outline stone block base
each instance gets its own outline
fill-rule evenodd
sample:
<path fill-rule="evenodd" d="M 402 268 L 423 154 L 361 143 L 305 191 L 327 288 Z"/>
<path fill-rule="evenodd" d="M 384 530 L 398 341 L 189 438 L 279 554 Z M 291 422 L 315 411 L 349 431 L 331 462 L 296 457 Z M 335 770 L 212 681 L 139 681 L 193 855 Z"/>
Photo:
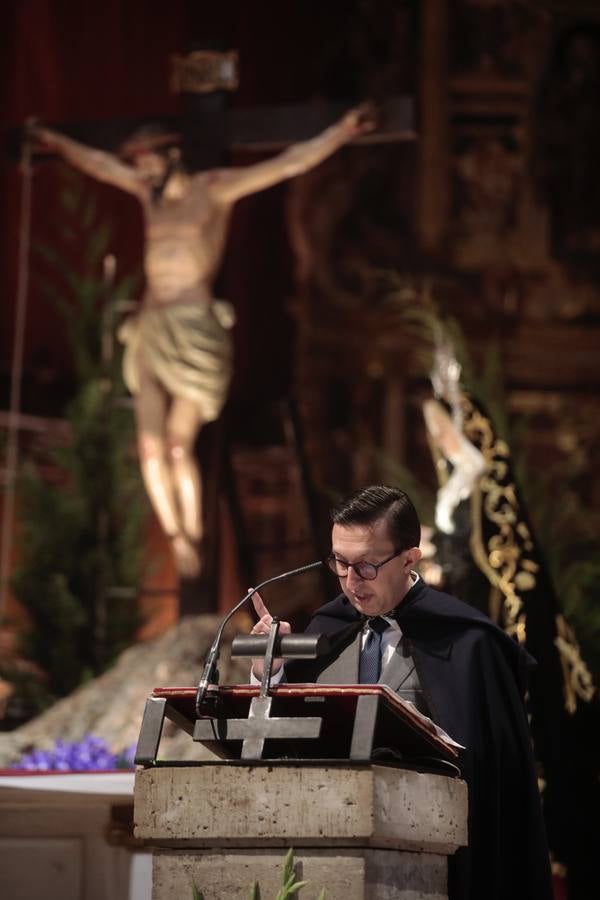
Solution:
<path fill-rule="evenodd" d="M 338 848 L 328 849 L 299 848 L 294 854 L 297 878 L 310 883 L 299 892 L 303 900 L 317 900 L 323 887 L 328 900 L 447 900 L 447 863 L 444 855 L 382 849 Z M 154 850 L 152 900 L 191 900 L 194 881 L 206 900 L 247 900 L 251 884 L 258 880 L 263 900 L 275 897 L 281 885 L 283 863 L 287 850 L 275 849 L 183 850 Z"/>
<path fill-rule="evenodd" d="M 273 900 L 281 887 L 283 862 L 289 847 L 294 848 L 297 880 L 310 882 L 300 892 L 301 900 L 316 900 L 325 887 L 327 900 L 447 900 L 447 857 L 467 842 L 467 789 L 462 780 L 379 765 L 342 764 L 310 765 L 292 762 L 277 765 L 209 765 L 197 767 L 160 767 L 137 771 L 135 795 L 136 835 L 153 848 L 153 900 L 191 900 L 194 882 L 205 900 L 247 900 L 253 881 L 259 882 L 262 900 Z"/>

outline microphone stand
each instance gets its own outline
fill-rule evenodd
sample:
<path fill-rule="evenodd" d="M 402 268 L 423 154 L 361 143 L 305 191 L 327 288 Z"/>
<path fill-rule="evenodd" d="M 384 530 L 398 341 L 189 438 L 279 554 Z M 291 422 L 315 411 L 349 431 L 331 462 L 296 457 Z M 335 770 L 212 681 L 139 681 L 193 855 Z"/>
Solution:
<path fill-rule="evenodd" d="M 206 695 L 210 684 L 218 684 L 218 673 L 217 666 L 223 632 L 226 625 L 230 619 L 247 601 L 255 593 L 268 584 L 283 580 L 316 568 L 324 564 L 320 561 L 314 562 L 267 579 L 250 589 L 234 607 L 229 611 L 220 624 L 206 659 L 196 695 L 196 715 L 200 718 L 202 707 L 206 699 Z"/>
<path fill-rule="evenodd" d="M 267 646 L 265 654 L 263 675 L 259 697 L 264 700 L 267 698 L 270 683 L 275 645 L 279 633 L 280 619 L 278 616 L 273 616 L 267 641 Z"/>

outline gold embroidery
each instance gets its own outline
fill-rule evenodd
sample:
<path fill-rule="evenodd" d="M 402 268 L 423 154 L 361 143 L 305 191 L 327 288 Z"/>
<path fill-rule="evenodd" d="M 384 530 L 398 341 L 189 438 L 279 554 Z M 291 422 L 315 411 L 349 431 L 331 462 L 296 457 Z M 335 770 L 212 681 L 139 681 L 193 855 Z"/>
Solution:
<path fill-rule="evenodd" d="M 435 367 L 432 377 L 433 389 L 450 404 L 454 424 L 483 457 L 485 469 L 470 488 L 471 519 L 470 549 L 473 560 L 490 584 L 489 616 L 521 644 L 526 643 L 526 595 L 538 587 L 540 568 L 532 535 L 527 524 L 522 518 L 516 486 L 511 479 L 510 452 L 507 442 L 495 435 L 491 420 L 478 410 L 460 386 L 460 369 L 451 346 L 440 340 L 436 340 Z M 576 710 L 578 698 L 588 703 L 596 693 L 592 676 L 581 657 L 575 635 L 561 614 L 556 616 L 557 635 L 554 640 L 561 661 L 566 711 L 571 714 Z M 440 485 L 444 486 L 449 477 L 448 461 L 427 431 L 428 437 Z"/>
<path fill-rule="evenodd" d="M 556 623 L 557 635 L 554 642 L 559 652 L 564 681 L 565 706 L 568 713 L 574 713 L 577 705 L 577 696 L 588 703 L 596 693 L 591 674 L 581 657 L 579 647 L 574 632 L 564 618 L 562 614 L 558 614 L 555 619 Z"/>
<path fill-rule="evenodd" d="M 475 562 L 501 596 L 503 628 L 523 645 L 526 639 L 526 617 L 523 595 L 536 587 L 539 565 L 533 557 L 534 545 L 528 525 L 519 518 L 519 504 L 514 482 L 503 483 L 508 475 L 509 448 L 505 441 L 495 438 L 490 420 L 475 409 L 469 398 L 463 395 L 461 399 L 465 434 L 481 451 L 486 462 L 486 469 L 471 497 L 472 524 L 471 549 Z M 578 697 L 588 703 L 595 694 L 592 676 L 581 657 L 576 636 L 561 614 L 556 617 L 557 636 L 554 642 L 559 652 L 563 674 L 565 702 L 565 708 L 571 714 L 576 711 Z M 496 526 L 498 531 L 485 540 L 483 524 L 484 517 Z"/>
<path fill-rule="evenodd" d="M 528 556 L 534 548 L 528 527 L 519 517 L 519 505 L 515 486 L 512 482 L 505 483 L 509 473 L 509 448 L 505 441 L 495 437 L 490 420 L 474 407 L 470 399 L 463 394 L 461 401 L 465 435 L 481 451 L 486 463 L 486 470 L 471 498 L 473 527 L 471 537 L 471 551 L 477 565 L 502 596 L 503 627 L 522 644 L 526 638 L 526 619 L 522 594 L 535 588 L 538 564 Z M 496 526 L 496 533 L 486 539 L 484 535 L 483 517 Z"/>

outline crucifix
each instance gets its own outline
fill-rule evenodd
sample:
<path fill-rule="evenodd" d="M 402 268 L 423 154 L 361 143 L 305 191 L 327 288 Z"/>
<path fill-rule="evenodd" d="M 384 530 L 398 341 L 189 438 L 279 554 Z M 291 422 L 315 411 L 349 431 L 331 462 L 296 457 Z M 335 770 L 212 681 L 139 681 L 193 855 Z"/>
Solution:
<path fill-rule="evenodd" d="M 173 82 L 189 101 L 183 117 L 137 130 L 121 143 L 119 155 L 104 148 L 131 128 L 125 124 L 108 126 L 109 142 L 92 137 L 97 128 L 65 128 L 59 132 L 34 124 L 29 135 L 45 149 L 55 153 L 80 170 L 136 197 L 144 214 L 146 289 L 140 311 L 125 322 L 119 334 L 125 344 L 124 378 L 134 397 L 140 462 L 145 485 L 160 524 L 169 539 L 179 574 L 193 577 L 202 569 L 202 484 L 192 448 L 202 426 L 218 418 L 225 401 L 232 368 L 230 330 L 234 319 L 229 305 L 213 297 L 213 281 L 220 265 L 232 206 L 239 199 L 309 170 L 345 144 L 355 141 L 394 141 L 412 138 L 410 101 L 401 97 L 389 102 L 377 129 L 373 110 L 367 104 L 340 115 L 341 108 L 299 106 L 223 111 L 223 96 L 237 84 L 235 54 L 200 50 L 174 61 Z M 224 150 L 280 151 L 276 156 L 250 165 L 224 169 L 221 161 Z"/>

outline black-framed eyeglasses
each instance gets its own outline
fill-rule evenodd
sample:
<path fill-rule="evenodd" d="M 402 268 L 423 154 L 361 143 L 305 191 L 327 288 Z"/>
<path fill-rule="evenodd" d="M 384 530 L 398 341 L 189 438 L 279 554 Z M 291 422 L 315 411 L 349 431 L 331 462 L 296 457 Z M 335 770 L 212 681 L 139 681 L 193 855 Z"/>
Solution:
<path fill-rule="evenodd" d="M 388 562 L 402 554 L 406 548 L 394 551 L 391 556 L 378 563 L 373 563 L 365 561 L 360 561 L 356 563 L 350 563 L 331 554 L 324 561 L 325 563 L 333 573 L 342 578 L 347 577 L 349 568 L 352 568 L 357 576 L 363 580 L 373 580 L 377 577 L 379 569 Z"/>

